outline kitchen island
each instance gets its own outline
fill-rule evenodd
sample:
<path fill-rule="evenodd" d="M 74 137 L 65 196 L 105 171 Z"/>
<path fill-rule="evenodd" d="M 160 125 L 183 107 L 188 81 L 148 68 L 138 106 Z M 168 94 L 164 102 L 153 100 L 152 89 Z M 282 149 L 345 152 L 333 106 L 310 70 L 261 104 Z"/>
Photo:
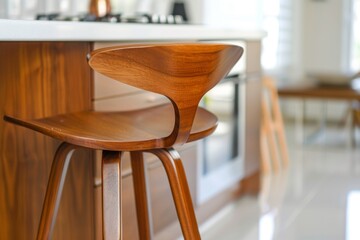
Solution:
<path fill-rule="evenodd" d="M 216 195 L 201 203 L 197 202 L 198 183 L 198 143 L 186 145 L 179 149 L 186 169 L 199 223 L 203 223 L 227 204 L 246 192 L 256 193 L 259 186 L 259 157 L 260 85 L 261 72 L 260 63 L 260 42 L 265 33 L 261 31 L 247 31 L 206 27 L 197 25 L 173 25 L 105 23 L 65 22 L 0 20 L 0 69 L 2 74 L 0 80 L 0 115 L 8 114 L 28 118 L 37 118 L 87 109 L 104 110 L 120 110 L 139 107 L 145 107 L 160 103 L 162 99 L 148 93 L 120 84 L 116 85 L 99 74 L 94 74 L 87 64 L 86 56 L 91 50 L 106 46 L 132 42 L 205 41 L 240 41 L 246 44 L 245 66 L 242 75 L 245 80 L 245 120 L 241 130 L 245 138 L 245 146 L 242 178 Z M 2 121 L 0 125 L 0 239 L 31 239 L 35 238 L 53 155 L 59 142 L 32 131 L 11 125 Z M 65 185 L 54 233 L 54 239 L 99 239 L 101 235 L 101 185 L 98 153 L 91 152 L 85 149 L 76 155 L 71 163 Z M 159 238 L 174 239 L 180 232 L 164 172 L 158 161 L 148 156 L 148 178 L 152 203 L 154 234 Z M 127 159 L 123 164 L 123 203 L 124 235 L 125 239 L 136 239 L 137 233 L 130 164 Z"/>
<path fill-rule="evenodd" d="M 236 39 L 249 40 L 259 40 L 265 36 L 264 31 L 254 30 L 240 30 L 212 27 L 199 25 L 177 24 L 142 24 L 120 23 L 84 22 L 48 21 L 38 21 L 8 20 L 0 19 L 0 41 L 89 41 L 93 42 L 98 41 L 158 41 L 163 40 L 167 41 L 198 40 L 232 40 Z"/>

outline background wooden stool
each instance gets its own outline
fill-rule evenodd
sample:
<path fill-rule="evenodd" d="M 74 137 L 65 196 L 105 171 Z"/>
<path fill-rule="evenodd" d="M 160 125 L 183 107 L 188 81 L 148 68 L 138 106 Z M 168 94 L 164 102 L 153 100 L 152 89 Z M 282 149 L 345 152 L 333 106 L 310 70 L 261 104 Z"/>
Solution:
<path fill-rule="evenodd" d="M 275 173 L 281 168 L 287 167 L 288 163 L 288 156 L 287 147 L 282 116 L 280 108 L 278 96 L 277 89 L 275 85 L 274 80 L 267 76 L 264 76 L 262 82 L 263 86 L 262 109 L 261 136 L 261 160 L 262 172 L 265 174 L 269 173 L 272 169 Z"/>
<path fill-rule="evenodd" d="M 103 150 L 102 157 L 103 234 L 105 239 L 121 239 L 121 161 L 122 151 L 130 151 L 140 239 L 151 239 L 151 232 L 149 208 L 146 186 L 143 152 L 148 152 L 156 155 L 161 161 L 167 174 L 180 223 L 185 239 L 200 239 L 197 223 L 185 174 L 180 157 L 173 147 L 208 136 L 214 131 L 217 125 L 217 117 L 197 105 L 204 94 L 224 78 L 243 53 L 243 49 L 237 46 L 218 44 L 152 44 L 126 45 L 101 49 L 92 52 L 88 57 L 90 66 L 95 70 L 111 78 L 136 87 L 166 96 L 171 101 L 166 104 L 145 109 L 123 112 L 102 112 L 86 111 L 59 115 L 46 118 L 31 120 L 25 120 L 14 117 L 4 116 L 5 120 L 34 130 L 63 141 L 58 149 L 53 161 L 43 208 L 38 234 L 38 239 L 49 239 L 54 225 L 68 166 L 73 152 L 80 147 Z"/>

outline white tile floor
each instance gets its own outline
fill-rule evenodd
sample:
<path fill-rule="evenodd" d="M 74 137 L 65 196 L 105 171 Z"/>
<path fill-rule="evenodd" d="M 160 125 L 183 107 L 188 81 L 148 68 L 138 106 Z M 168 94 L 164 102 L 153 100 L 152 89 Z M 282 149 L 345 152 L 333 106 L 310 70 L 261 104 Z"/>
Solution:
<path fill-rule="evenodd" d="M 247 240 L 258 239 L 262 240 L 279 239 L 283 240 L 302 239 L 319 240 L 344 239 L 351 240 L 360 239 L 360 144 L 355 148 L 351 148 L 348 143 L 348 136 L 344 130 L 329 128 L 320 140 L 302 147 L 294 143 L 294 134 L 291 125 L 287 130 L 291 163 L 288 169 L 272 176 L 264 177 L 262 190 L 258 198 L 252 197 L 246 197 L 241 199 L 232 206 L 224 210 L 222 215 L 215 224 L 202 233 L 203 239 L 208 240 L 232 240 L 243 239 Z"/>

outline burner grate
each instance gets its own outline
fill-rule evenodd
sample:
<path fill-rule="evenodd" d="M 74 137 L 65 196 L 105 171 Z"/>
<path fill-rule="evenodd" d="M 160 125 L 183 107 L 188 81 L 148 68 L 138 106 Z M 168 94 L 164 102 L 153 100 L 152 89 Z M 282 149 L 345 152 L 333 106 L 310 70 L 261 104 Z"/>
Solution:
<path fill-rule="evenodd" d="M 122 14 L 109 14 L 103 17 L 97 17 L 94 15 L 88 14 L 73 16 L 65 16 L 58 13 L 52 13 L 48 14 L 39 14 L 36 16 L 36 20 L 59 21 L 75 21 L 94 22 L 98 22 L 121 23 L 132 23 L 155 24 L 181 24 L 186 23 L 181 15 L 170 15 L 144 14 L 140 14 L 132 16 L 122 16 Z"/>

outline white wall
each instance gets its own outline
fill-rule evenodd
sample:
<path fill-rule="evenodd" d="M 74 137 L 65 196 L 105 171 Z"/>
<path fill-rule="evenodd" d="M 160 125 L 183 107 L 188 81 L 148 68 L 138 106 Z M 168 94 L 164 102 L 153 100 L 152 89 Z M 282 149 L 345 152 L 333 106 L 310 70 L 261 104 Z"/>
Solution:
<path fill-rule="evenodd" d="M 304 36 L 303 29 L 303 5 L 305 1 L 301 0 L 294 0 L 293 3 L 292 15 L 293 19 L 293 25 L 292 30 L 293 40 L 292 49 L 293 47 L 292 63 L 291 72 L 292 70 L 291 76 L 294 81 L 300 77 L 303 76 L 303 71 L 304 67 L 303 66 L 303 49 L 302 51 L 303 41 L 302 36 Z"/>
<path fill-rule="evenodd" d="M 343 47 L 348 39 L 344 30 L 345 18 L 346 18 L 344 9 L 347 5 L 347 0 L 326 0 L 320 1 L 312 0 L 308 0 L 303 2 L 303 66 L 305 72 L 344 72 L 348 70 L 344 63 L 348 53 Z"/>
<path fill-rule="evenodd" d="M 349 22 L 348 10 L 351 0 L 292 0 L 292 4 L 288 5 L 292 8 L 292 46 L 290 64 L 289 68 L 294 79 L 307 73 L 312 72 L 344 72 L 348 70 L 348 63 L 349 45 L 348 41 L 349 33 L 344 26 L 349 26 Z M 213 25 L 228 27 L 253 28 L 261 28 L 262 22 L 263 7 L 266 0 L 186 0 L 193 19 L 195 15 L 196 21 L 197 22 Z M 281 5 L 287 1 L 274 0 L 274 4 L 278 2 Z"/>
<path fill-rule="evenodd" d="M 195 24 L 199 24 L 203 23 L 204 13 L 203 8 L 204 10 L 204 2 L 207 0 L 184 0 L 184 1 L 186 4 L 188 16 L 191 22 Z"/>
<path fill-rule="evenodd" d="M 253 1 L 245 0 L 203 0 L 203 23 L 209 25 L 225 27 L 237 28 L 250 29 L 257 29 L 261 27 L 262 17 L 262 0 L 251 0 Z"/>
<path fill-rule="evenodd" d="M 89 0 L 0 0 L 0 18 L 21 19 L 35 19 L 35 16 L 40 13 L 61 13 L 65 15 L 75 15 L 87 12 Z"/>

